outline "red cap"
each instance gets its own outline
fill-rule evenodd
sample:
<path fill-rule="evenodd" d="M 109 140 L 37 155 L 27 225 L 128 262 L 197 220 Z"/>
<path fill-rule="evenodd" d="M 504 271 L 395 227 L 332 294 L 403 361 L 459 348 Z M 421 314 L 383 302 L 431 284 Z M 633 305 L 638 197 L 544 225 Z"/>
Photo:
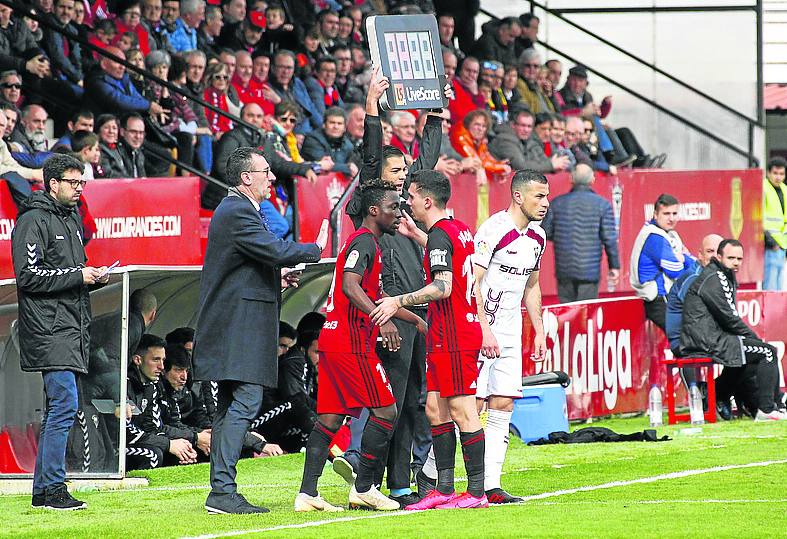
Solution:
<path fill-rule="evenodd" d="M 209 5 L 220 6 L 221 4 L 221 0 L 207 0 L 207 4 Z"/>
<path fill-rule="evenodd" d="M 257 27 L 261 29 L 266 29 L 266 19 L 263 11 L 250 11 L 248 15 L 248 20 L 250 24 Z"/>

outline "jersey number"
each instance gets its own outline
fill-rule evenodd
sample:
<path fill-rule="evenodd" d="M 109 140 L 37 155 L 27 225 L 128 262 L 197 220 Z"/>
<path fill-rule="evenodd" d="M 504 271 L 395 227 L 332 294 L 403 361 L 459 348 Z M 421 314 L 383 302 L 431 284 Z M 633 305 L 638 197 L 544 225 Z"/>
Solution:
<path fill-rule="evenodd" d="M 334 308 L 334 291 L 336 280 L 337 270 L 335 267 L 333 274 L 331 287 L 329 291 L 326 307 L 326 312 L 331 312 Z"/>
<path fill-rule="evenodd" d="M 468 256 L 465 260 L 462 270 L 462 275 L 466 280 L 466 300 L 468 305 L 471 305 L 471 298 L 473 297 L 474 285 L 474 277 L 472 265 L 471 257 Z"/>

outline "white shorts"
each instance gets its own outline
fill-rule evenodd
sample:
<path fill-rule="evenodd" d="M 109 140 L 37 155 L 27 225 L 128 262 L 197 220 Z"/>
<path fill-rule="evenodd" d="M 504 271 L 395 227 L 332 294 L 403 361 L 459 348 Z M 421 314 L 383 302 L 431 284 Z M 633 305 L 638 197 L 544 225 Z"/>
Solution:
<path fill-rule="evenodd" d="M 479 353 L 479 374 L 477 380 L 477 386 L 476 397 L 485 399 L 491 395 L 515 398 L 522 398 L 522 349 L 520 345 L 514 347 L 501 347 L 501 355 L 496 358 L 488 358 Z"/>

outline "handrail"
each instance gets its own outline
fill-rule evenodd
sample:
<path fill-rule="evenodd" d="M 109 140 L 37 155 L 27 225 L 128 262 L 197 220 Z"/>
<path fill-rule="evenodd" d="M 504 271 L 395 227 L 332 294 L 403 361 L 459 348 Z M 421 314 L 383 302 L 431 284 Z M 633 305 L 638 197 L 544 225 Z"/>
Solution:
<path fill-rule="evenodd" d="M 757 119 L 753 119 L 715 98 L 647 61 L 617 45 L 599 35 L 568 19 L 561 14 L 571 10 L 557 10 L 551 9 L 533 0 L 528 0 L 531 5 L 536 7 L 555 17 L 595 39 L 648 68 L 660 75 L 679 85 L 721 108 L 727 112 L 747 121 L 755 123 L 759 127 L 763 126 Z M 495 17 L 490 13 L 483 9 L 479 10 L 489 17 Z"/>
<path fill-rule="evenodd" d="M 220 187 L 229 189 L 229 185 L 222 181 L 212 177 L 193 167 L 173 157 L 167 152 L 161 150 L 161 147 L 146 140 L 143 143 L 143 147 L 152 154 L 161 159 L 167 162 L 185 170 L 203 179 Z"/>
<path fill-rule="evenodd" d="M 348 185 L 339 199 L 332 209 L 329 216 L 329 224 L 332 232 L 331 239 L 331 256 L 335 258 L 338 254 L 339 246 L 339 239 L 338 235 L 339 229 L 339 224 L 341 220 L 341 214 L 347 201 L 355 188 L 356 188 L 360 180 L 360 174 L 357 174 Z"/>
<path fill-rule="evenodd" d="M 31 12 L 31 7 L 16 0 L 0 0 L 0 4 L 12 8 L 17 16 L 25 16 L 37 21 L 41 26 L 64 35 L 70 40 L 74 41 L 87 49 L 124 66 L 128 70 L 140 74 L 173 92 L 183 96 L 192 101 L 220 115 L 228 118 L 237 124 L 242 125 L 253 130 L 260 129 L 238 117 L 205 101 L 200 97 L 156 76 L 144 68 L 139 68 L 128 62 L 122 57 L 115 56 L 94 45 L 87 40 L 78 35 L 67 34 L 40 14 Z"/>
<path fill-rule="evenodd" d="M 582 64 L 587 70 L 644 102 L 654 108 L 680 122 L 719 144 L 748 159 L 750 166 L 758 166 L 759 160 L 751 153 L 736 146 L 679 114 L 665 107 L 606 75 L 593 68 L 585 63 Z M 577 64 L 581 63 L 577 59 L 544 42 L 539 41 L 540 44 L 549 50 Z M 749 126 L 755 123 L 750 121 Z"/>

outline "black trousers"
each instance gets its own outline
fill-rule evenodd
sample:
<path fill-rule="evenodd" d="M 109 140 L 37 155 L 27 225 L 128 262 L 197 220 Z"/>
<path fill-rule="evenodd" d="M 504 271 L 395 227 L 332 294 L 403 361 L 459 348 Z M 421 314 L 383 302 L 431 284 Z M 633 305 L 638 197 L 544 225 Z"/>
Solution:
<path fill-rule="evenodd" d="M 394 433 L 390 444 L 387 460 L 387 486 L 391 489 L 407 488 L 410 484 L 410 462 L 413 439 L 413 431 L 419 418 L 419 400 L 423 368 L 426 352 L 425 337 L 416 330 L 415 326 L 394 319 L 402 340 L 400 349 L 396 352 L 391 352 L 378 345 L 377 352 L 388 375 L 397 404 L 397 416 Z M 425 312 L 417 312 L 421 317 L 425 316 Z"/>
<path fill-rule="evenodd" d="M 775 394 L 778 387 L 778 372 L 777 357 L 775 348 L 769 344 L 757 339 L 744 338 L 742 344 L 747 364 L 742 367 L 725 367 L 720 376 L 716 379 L 717 389 L 717 399 L 721 401 L 729 401 L 730 396 L 735 395 L 739 405 L 743 404 L 755 415 L 757 408 L 767 413 L 773 411 L 776 405 L 775 400 Z"/>
<path fill-rule="evenodd" d="M 653 300 L 644 302 L 645 313 L 647 319 L 653 321 L 661 330 L 666 332 L 666 296 L 658 296 Z"/>
<path fill-rule="evenodd" d="M 594 299 L 598 299 L 598 281 L 585 281 L 570 279 L 558 279 L 557 285 L 559 298 L 561 303 L 566 303 Z"/>

